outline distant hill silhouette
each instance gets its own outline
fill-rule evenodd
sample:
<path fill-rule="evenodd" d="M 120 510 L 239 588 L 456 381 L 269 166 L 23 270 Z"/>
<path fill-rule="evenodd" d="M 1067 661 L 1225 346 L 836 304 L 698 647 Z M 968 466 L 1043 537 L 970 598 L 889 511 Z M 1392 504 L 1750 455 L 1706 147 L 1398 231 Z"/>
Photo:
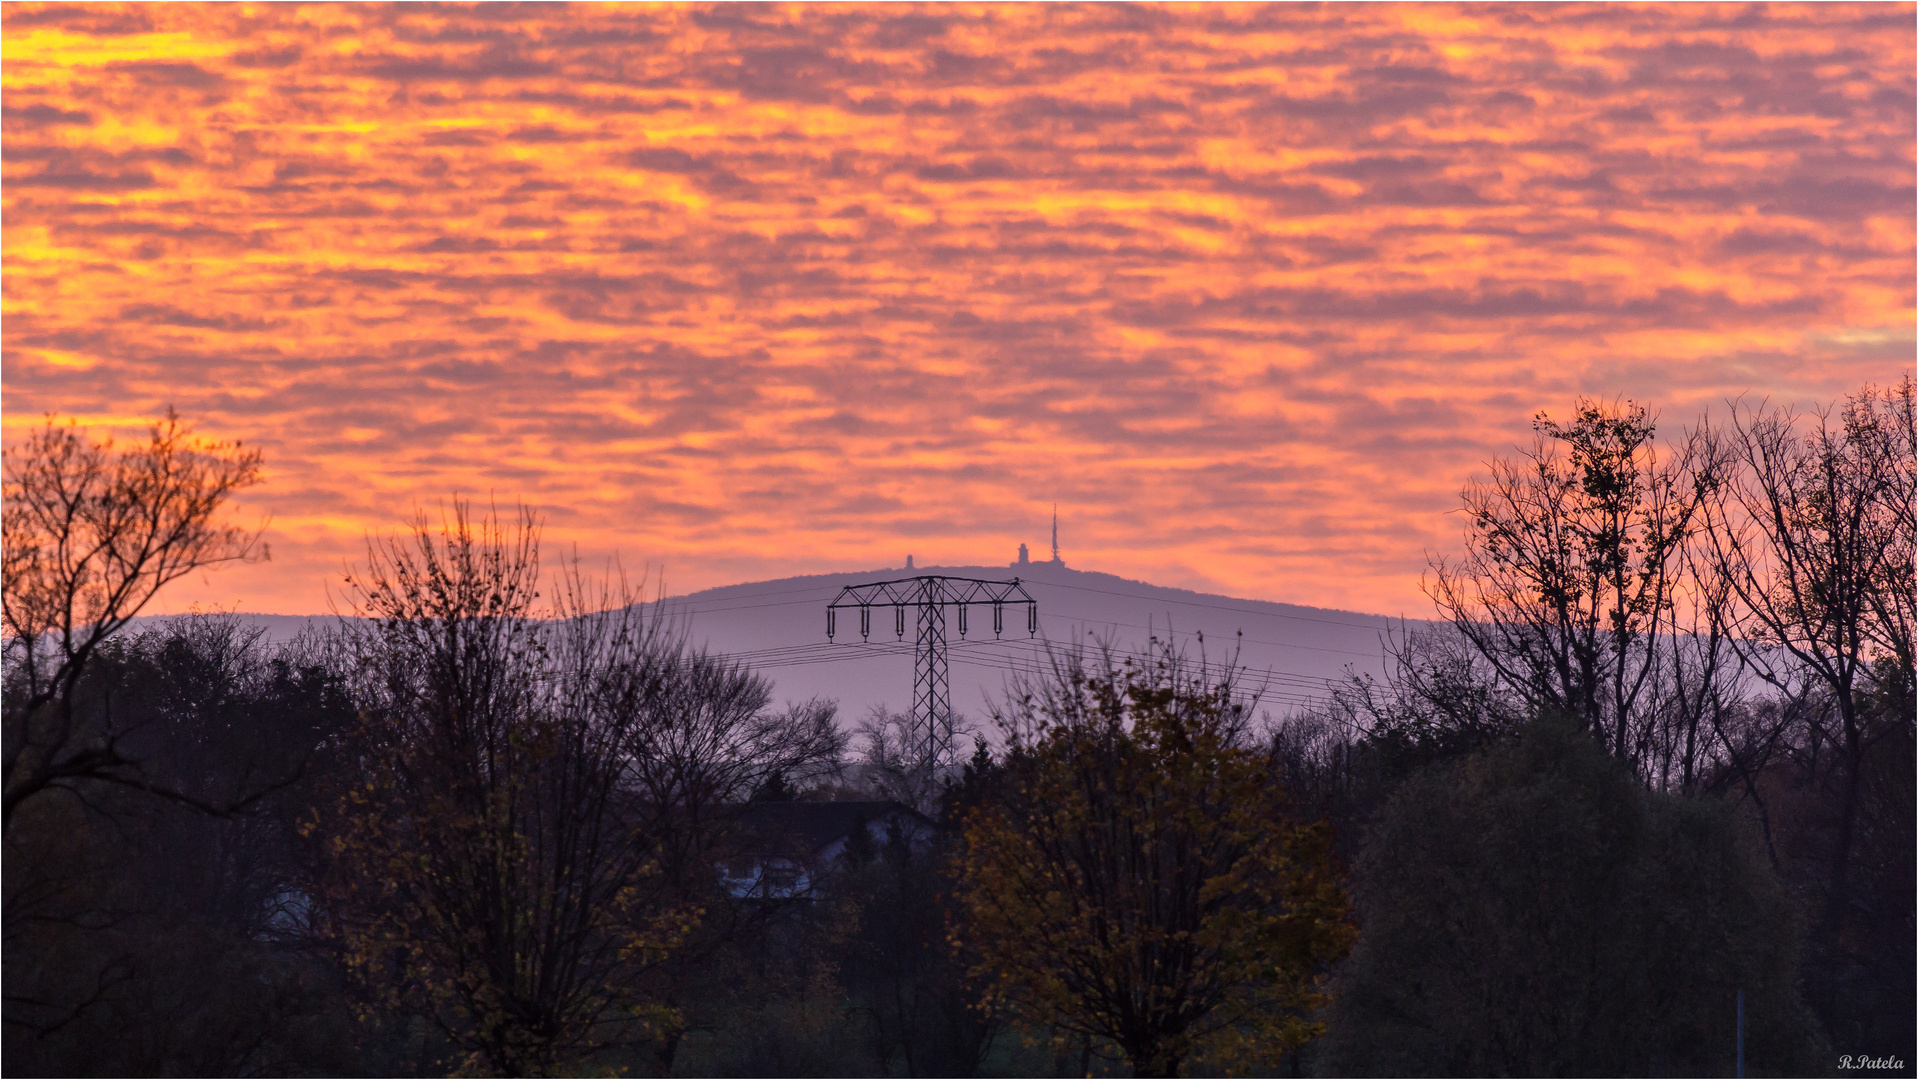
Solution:
<path fill-rule="evenodd" d="M 1265 700 L 1277 712 L 1323 694 L 1326 679 L 1337 679 L 1348 666 L 1357 671 L 1382 671 L 1380 637 L 1398 620 L 1376 615 L 1198 593 L 1040 561 L 1021 566 L 922 566 L 803 576 L 712 588 L 663 601 L 695 646 L 738 656 L 773 680 L 778 700 L 837 699 L 844 723 L 855 724 L 877 705 L 903 712 L 911 707 L 913 628 L 899 640 L 890 618 L 874 618 L 871 641 L 860 642 L 856 619 L 840 618 L 836 642 L 825 637 L 825 608 L 844 585 L 933 574 L 1002 580 L 1018 576 L 1039 604 L 1041 633 L 1036 641 L 1027 637 L 1023 619 L 1007 618 L 1007 632 L 996 642 L 984 613 L 970 621 L 976 629 L 963 641 L 948 621 L 954 707 L 982 723 L 1013 670 L 1038 671 L 1046 662 L 1046 647 L 1103 640 L 1122 652 L 1141 650 L 1152 635 L 1177 641 L 1195 660 L 1203 652 L 1208 662 L 1219 665 L 1236 658 L 1252 684 L 1266 686 Z M 271 640 L 287 641 L 309 625 L 331 622 L 333 617 L 237 613 L 248 623 L 265 627 Z M 135 631 L 169 617 L 151 616 L 135 620 Z"/>

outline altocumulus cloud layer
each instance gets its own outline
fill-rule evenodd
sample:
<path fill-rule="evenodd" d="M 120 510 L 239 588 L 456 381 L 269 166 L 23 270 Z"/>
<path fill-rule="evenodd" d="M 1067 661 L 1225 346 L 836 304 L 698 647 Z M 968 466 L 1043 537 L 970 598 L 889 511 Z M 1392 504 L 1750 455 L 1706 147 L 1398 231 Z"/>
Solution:
<path fill-rule="evenodd" d="M 4 10 L 4 406 L 9 439 L 47 410 L 129 430 L 171 402 L 209 433 L 263 445 L 272 474 L 247 507 L 273 513 L 274 563 L 222 572 L 174 595 L 253 609 L 321 610 L 322 583 L 361 542 L 454 491 L 545 507 L 550 539 L 665 567 L 674 590 L 807 570 L 1006 559 L 1021 539 L 1039 548 L 1056 498 L 1074 564 L 1249 596 L 1416 614 L 1423 552 L 1454 544 L 1456 490 L 1481 461 L 1522 437 L 1534 410 L 1566 411 L 1579 393 L 1647 400 L 1675 427 L 1731 393 L 1825 400 L 1910 364 L 1913 320 L 1913 5 L 1823 6 L 704 8 L 43 7 L 13 3 Z"/>

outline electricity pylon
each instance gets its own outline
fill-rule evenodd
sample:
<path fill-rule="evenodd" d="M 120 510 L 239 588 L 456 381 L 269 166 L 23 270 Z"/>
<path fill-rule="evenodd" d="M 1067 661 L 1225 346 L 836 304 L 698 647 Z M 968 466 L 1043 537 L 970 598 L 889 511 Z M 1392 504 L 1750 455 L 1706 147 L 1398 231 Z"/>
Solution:
<path fill-rule="evenodd" d="M 972 606 L 990 606 L 995 639 L 1005 631 L 1004 608 L 1009 605 L 1025 605 L 1028 634 L 1035 637 L 1038 628 L 1036 603 L 1017 578 L 1006 582 L 931 575 L 845 587 L 827 609 L 827 639 L 835 637 L 837 613 L 844 609 L 858 608 L 862 641 L 870 639 L 872 608 L 892 608 L 896 636 L 904 639 L 907 608 L 915 609 L 917 632 L 914 660 L 913 751 L 919 755 L 918 770 L 934 773 L 953 764 L 953 730 L 947 650 L 947 607 L 956 609 L 957 628 L 962 639 L 968 634 L 968 609 Z"/>

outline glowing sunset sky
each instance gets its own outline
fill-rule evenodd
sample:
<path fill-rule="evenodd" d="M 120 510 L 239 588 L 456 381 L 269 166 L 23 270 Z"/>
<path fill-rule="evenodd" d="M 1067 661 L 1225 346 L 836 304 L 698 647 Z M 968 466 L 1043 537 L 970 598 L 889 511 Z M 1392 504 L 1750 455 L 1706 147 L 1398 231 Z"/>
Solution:
<path fill-rule="evenodd" d="M 1633 396 L 1676 427 L 1729 394 L 1826 401 L 1910 367 L 1914 324 L 1914 6 L 657 8 L 53 7 L 4 8 L 4 425 L 9 441 L 49 410 L 126 430 L 172 403 L 205 433 L 263 446 L 270 479 L 244 499 L 247 514 L 271 513 L 273 560 L 185 583 L 166 602 L 310 613 L 368 530 L 387 530 L 453 491 L 538 504 L 551 541 L 664 569 L 673 592 L 812 571 L 1010 560 L 1021 540 L 1041 556 L 1055 499 L 1070 564 L 1254 598 L 1421 615 L 1424 552 L 1455 546 L 1457 490 L 1482 461 L 1526 436 L 1533 411 L 1567 412 L 1577 394 Z"/>

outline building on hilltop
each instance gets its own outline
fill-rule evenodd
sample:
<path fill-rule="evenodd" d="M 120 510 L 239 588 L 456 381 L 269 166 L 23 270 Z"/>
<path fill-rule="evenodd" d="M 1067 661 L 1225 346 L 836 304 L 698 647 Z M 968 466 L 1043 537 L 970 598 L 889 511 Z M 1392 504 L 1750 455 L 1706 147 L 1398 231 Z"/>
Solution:
<path fill-rule="evenodd" d="M 1065 568 L 1061 556 L 1059 543 L 1057 510 L 1055 504 L 1052 523 L 1051 541 L 1052 555 L 1050 562 L 1036 565 L 1047 565 L 1058 568 Z M 1028 567 L 1032 566 L 1027 545 L 1023 542 L 1019 544 L 1017 561 L 1009 565 L 1015 568 Z"/>

